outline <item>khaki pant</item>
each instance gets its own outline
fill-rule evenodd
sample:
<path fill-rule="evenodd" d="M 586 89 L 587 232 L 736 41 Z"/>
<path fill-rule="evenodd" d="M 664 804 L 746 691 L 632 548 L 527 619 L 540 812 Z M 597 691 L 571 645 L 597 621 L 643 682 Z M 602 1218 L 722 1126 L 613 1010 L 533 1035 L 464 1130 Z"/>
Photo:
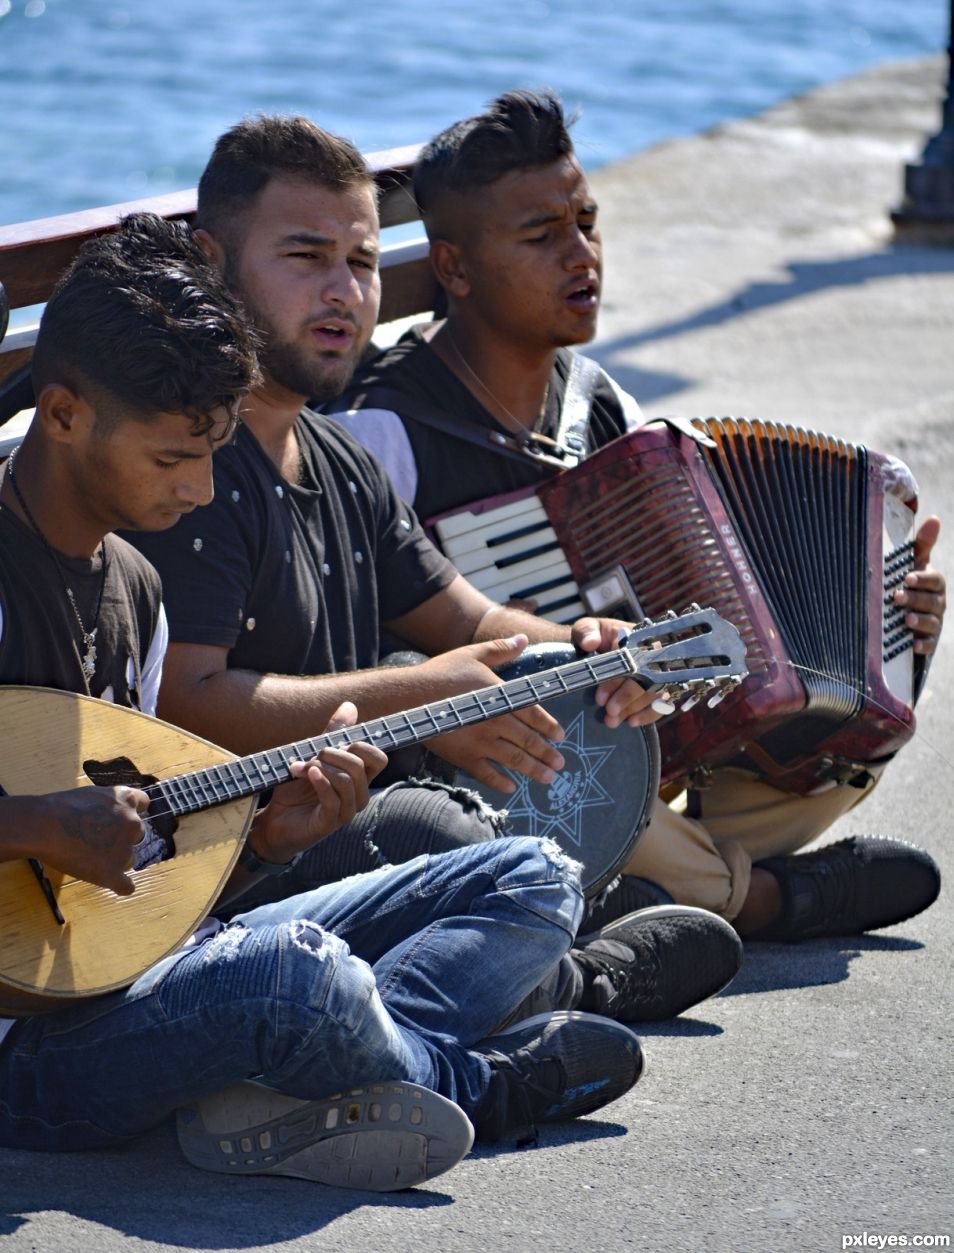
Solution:
<path fill-rule="evenodd" d="M 804 796 L 785 793 L 743 771 L 728 768 L 715 772 L 711 786 L 696 794 L 701 799 L 701 816 L 694 820 L 685 814 L 686 794 L 669 804 L 658 802 L 648 826 L 624 872 L 642 876 L 664 887 L 678 903 L 704 907 L 730 920 L 738 915 L 748 894 L 751 864 L 763 858 L 791 853 L 811 842 L 872 791 L 885 765 L 870 767 L 873 779 L 865 789 L 839 785 L 814 795 Z"/>

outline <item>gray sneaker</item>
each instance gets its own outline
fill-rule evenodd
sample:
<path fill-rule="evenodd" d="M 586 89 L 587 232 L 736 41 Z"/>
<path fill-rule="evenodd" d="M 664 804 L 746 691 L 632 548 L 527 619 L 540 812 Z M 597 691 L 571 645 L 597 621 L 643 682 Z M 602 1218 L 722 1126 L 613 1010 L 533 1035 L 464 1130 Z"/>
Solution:
<path fill-rule="evenodd" d="M 743 959 L 743 946 L 737 933 L 722 917 L 698 907 L 665 905 L 644 909 L 613 921 L 596 933 L 577 938 L 570 954 L 583 974 L 583 994 L 578 1008 L 626 1022 L 668 1020 L 723 989 L 736 975 Z"/>
<path fill-rule="evenodd" d="M 402 1082 L 374 1083 L 317 1101 L 300 1100 L 259 1084 L 246 1081 L 179 1110 L 177 1118 L 178 1139 L 185 1157 L 196 1167 L 223 1173 L 284 1175 L 338 1187 L 383 1192 L 409 1188 L 433 1178 L 455 1166 L 470 1151 L 474 1135 L 473 1127 L 461 1109 L 449 1100 L 425 1088 Z"/>

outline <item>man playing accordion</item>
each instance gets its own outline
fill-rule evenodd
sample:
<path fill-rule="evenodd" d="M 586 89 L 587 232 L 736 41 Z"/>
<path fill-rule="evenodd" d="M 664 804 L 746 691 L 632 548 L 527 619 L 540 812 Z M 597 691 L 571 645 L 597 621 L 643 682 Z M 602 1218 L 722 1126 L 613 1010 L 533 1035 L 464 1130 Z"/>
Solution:
<path fill-rule="evenodd" d="M 639 407 L 603 372 L 570 349 L 593 338 L 599 305 L 602 259 L 596 204 L 574 153 L 560 103 L 553 94 L 512 91 L 493 101 L 487 112 L 449 127 L 428 144 L 416 167 L 414 190 L 430 240 L 432 267 L 446 298 L 446 318 L 414 329 L 360 371 L 333 408 L 336 417 L 384 463 L 400 492 L 423 518 L 541 482 L 640 424 Z M 782 791 L 747 770 L 716 768 L 705 790 L 688 792 L 671 805 L 660 803 L 606 909 L 606 917 L 644 901 L 647 879 L 677 901 L 706 908 L 731 921 L 742 937 L 789 940 L 861 932 L 900 921 L 929 906 L 939 891 L 939 870 L 927 853 L 902 840 L 856 836 L 810 853 L 797 853 L 870 792 L 887 763 L 872 762 L 855 787 L 833 785 L 804 796 Z M 914 637 L 915 666 L 920 672 L 936 646 L 945 607 L 945 578 L 929 564 L 940 521 L 928 516 L 914 537 L 914 567 L 893 597 Z"/>

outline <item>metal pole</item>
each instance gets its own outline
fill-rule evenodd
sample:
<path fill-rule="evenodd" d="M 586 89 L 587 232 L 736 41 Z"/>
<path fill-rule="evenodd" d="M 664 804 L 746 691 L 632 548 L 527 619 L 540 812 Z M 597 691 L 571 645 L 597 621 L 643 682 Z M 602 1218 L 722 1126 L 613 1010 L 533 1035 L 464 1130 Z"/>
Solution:
<path fill-rule="evenodd" d="M 903 239 L 912 237 L 954 244 L 954 0 L 950 1 L 948 57 L 948 75 L 945 99 L 942 108 L 942 125 L 940 131 L 928 141 L 918 162 L 905 166 L 904 196 L 900 208 L 892 213 L 896 237 Z"/>

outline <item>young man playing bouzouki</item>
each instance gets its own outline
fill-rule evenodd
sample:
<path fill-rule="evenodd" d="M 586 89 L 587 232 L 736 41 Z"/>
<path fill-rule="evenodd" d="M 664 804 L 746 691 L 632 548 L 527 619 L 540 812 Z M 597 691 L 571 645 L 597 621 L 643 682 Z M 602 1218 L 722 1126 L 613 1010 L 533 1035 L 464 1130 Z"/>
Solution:
<path fill-rule="evenodd" d="M 379 1190 L 410 1186 L 455 1165 L 477 1135 L 491 1142 L 534 1123 L 576 1117 L 624 1093 L 643 1068 L 638 1040 L 625 1026 L 589 1015 L 550 1014 L 490 1035 L 567 951 L 583 909 L 576 868 L 552 845 L 529 839 L 500 841 L 390 869 L 240 914 L 225 928 L 211 916 L 190 939 L 171 934 L 130 986 L 61 1009 L 80 924 L 78 901 L 99 901 L 112 921 L 102 938 L 103 956 L 135 946 L 138 904 L 150 915 L 157 874 L 144 780 L 20 795 L 9 769 L 24 753 L 10 744 L 0 800 L 0 886 L 18 885 L 0 933 L 6 958 L 37 913 L 60 950 L 41 1015 L 21 976 L 0 970 L 0 1003 L 26 1015 L 0 1022 L 0 1145 L 59 1150 L 107 1146 L 144 1132 L 178 1108 L 180 1143 L 195 1164 L 232 1173 L 274 1173 Z M 56 762 L 58 741 L 77 740 L 81 768 L 95 778 L 96 728 L 111 717 L 131 720 L 130 744 L 142 734 L 142 715 L 65 695 L 73 692 L 152 713 L 163 659 L 165 624 L 156 572 L 112 530 L 169 527 L 211 496 L 211 455 L 232 436 L 238 400 L 257 378 L 256 353 L 240 312 L 183 228 L 143 214 L 83 249 L 46 307 L 35 351 L 36 418 L 0 482 L 0 684 L 63 689 L 63 708 L 34 755 Z M 242 891 L 263 875 L 272 875 L 363 808 L 385 755 L 366 744 L 352 744 L 288 766 L 288 781 L 254 817 L 223 896 Z M 183 857 L 178 881 L 187 893 L 197 858 Z M 344 703 L 331 717 L 339 726 L 354 721 L 355 708 Z M 501 654 L 519 647 L 520 639 L 498 642 Z M 11 691 L 29 710 L 30 693 Z"/>
<path fill-rule="evenodd" d="M 448 300 L 446 319 L 414 329 L 359 373 L 344 397 L 333 404 L 337 418 L 383 462 L 402 494 L 424 518 L 545 480 L 561 468 L 552 439 L 565 427 L 572 433 L 574 455 L 593 453 L 641 421 L 638 406 L 596 364 L 569 351 L 595 335 L 602 280 L 602 249 L 597 204 L 575 155 L 560 103 L 552 93 L 512 91 L 496 99 L 485 113 L 455 124 L 430 141 L 416 165 L 414 189 L 431 245 L 432 268 Z M 711 909 L 732 922 L 745 937 L 797 940 L 818 935 L 852 934 L 900 921 L 928 906 L 938 893 L 939 872 L 931 857 L 905 841 L 859 836 L 810 854 L 793 856 L 869 792 L 884 763 L 876 763 L 863 780 L 806 796 L 790 795 L 739 769 L 716 770 L 708 787 L 694 794 L 695 815 L 660 802 L 609 906 L 621 913 L 634 890 L 642 894 L 646 880 L 660 884 L 679 902 Z M 894 596 L 905 612 L 921 665 L 935 648 L 946 604 L 944 577 L 929 564 L 940 522 L 931 516 L 920 527 L 914 546 L 915 569 Z M 580 420 L 570 418 L 571 379 L 582 364 L 593 371 Z M 547 459 L 516 452 L 528 442 Z"/>

